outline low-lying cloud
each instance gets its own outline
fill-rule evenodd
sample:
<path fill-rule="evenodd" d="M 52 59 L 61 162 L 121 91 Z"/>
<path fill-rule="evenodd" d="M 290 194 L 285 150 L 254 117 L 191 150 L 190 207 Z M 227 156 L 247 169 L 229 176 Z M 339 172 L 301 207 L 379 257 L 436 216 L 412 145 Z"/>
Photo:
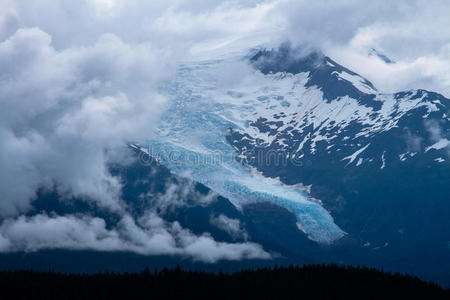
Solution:
<path fill-rule="evenodd" d="M 180 226 L 178 222 L 168 223 L 154 213 L 149 213 L 138 220 L 139 224 L 129 216 L 124 216 L 118 223 L 115 229 L 107 229 L 104 219 L 98 218 L 73 216 L 71 215 L 50 217 L 46 215 L 38 215 L 31 217 L 22 216 L 14 220 L 6 219 L 0 227 L 0 251 L 36 251 L 42 249 L 63 249 L 109 251 L 131 251 L 145 255 L 178 255 L 191 257 L 195 260 L 211 263 L 221 260 L 266 259 L 271 257 L 260 245 L 248 242 L 242 243 L 234 243 L 216 242 L 208 233 L 198 236 Z"/>
<path fill-rule="evenodd" d="M 229 234 L 232 237 L 236 239 L 242 239 L 247 240 L 248 236 L 247 232 L 241 223 L 239 219 L 234 219 L 230 218 L 223 214 L 221 214 L 217 216 L 211 216 L 210 219 L 210 223 L 213 225 Z"/>

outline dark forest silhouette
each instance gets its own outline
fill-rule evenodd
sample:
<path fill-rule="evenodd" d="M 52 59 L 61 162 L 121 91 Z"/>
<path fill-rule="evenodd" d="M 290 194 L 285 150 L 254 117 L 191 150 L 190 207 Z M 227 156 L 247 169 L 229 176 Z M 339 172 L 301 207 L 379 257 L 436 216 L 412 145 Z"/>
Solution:
<path fill-rule="evenodd" d="M 0 288 L 3 299 L 130 299 L 138 297 L 142 299 L 178 298 L 182 299 L 191 298 L 233 299 L 239 298 L 276 299 L 292 298 L 299 299 L 450 299 L 450 290 L 445 291 L 435 284 L 408 275 L 387 273 L 374 269 L 354 267 L 345 267 L 334 265 L 312 265 L 300 267 L 292 266 L 246 270 L 230 274 L 195 271 L 185 271 L 180 268 L 156 270 L 151 271 L 147 269 L 139 273 L 116 273 L 107 271 L 99 274 L 65 274 L 53 272 L 18 271 L 0 272 Z"/>

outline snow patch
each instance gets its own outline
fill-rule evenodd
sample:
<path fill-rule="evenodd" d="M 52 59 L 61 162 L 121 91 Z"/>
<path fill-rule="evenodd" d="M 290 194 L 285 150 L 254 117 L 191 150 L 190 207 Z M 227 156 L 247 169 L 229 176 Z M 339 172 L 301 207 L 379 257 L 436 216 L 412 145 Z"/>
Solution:
<path fill-rule="evenodd" d="M 367 84 L 365 79 L 358 75 L 353 75 L 344 71 L 339 73 L 338 72 L 339 77 L 350 82 L 358 89 L 362 92 L 368 94 L 374 94 L 378 92 L 375 90 Z"/>
<path fill-rule="evenodd" d="M 449 146 L 450 145 L 450 141 L 444 138 L 441 138 L 439 141 L 434 144 L 430 146 L 425 149 L 425 152 L 427 152 L 432 149 L 439 150 L 443 149 Z"/>
<path fill-rule="evenodd" d="M 351 155 L 343 158 L 342 161 L 348 159 L 349 161 L 346 166 L 347 166 L 353 162 L 358 156 L 359 155 L 365 150 L 367 149 L 367 148 L 370 144 L 370 143 L 368 144 L 364 147 L 358 150 Z"/>

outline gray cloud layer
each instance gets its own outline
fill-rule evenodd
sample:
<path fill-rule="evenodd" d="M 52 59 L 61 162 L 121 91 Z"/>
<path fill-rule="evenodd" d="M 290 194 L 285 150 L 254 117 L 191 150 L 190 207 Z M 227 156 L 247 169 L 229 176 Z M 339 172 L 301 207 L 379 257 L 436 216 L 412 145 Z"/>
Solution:
<path fill-rule="evenodd" d="M 19 30 L 0 44 L 0 67 L 2 74 L 0 85 L 1 110 L 0 133 L 2 142 L 0 156 L 2 164 L 2 179 L 0 183 L 2 198 L 0 205 L 2 215 L 16 214 L 28 209 L 37 187 L 57 184 L 58 188 L 76 196 L 88 196 L 111 208 L 117 208 L 120 182 L 108 173 L 105 166 L 108 157 L 105 149 L 116 147 L 123 144 L 129 138 L 143 138 L 164 103 L 164 98 L 154 93 L 151 87 L 157 79 L 156 73 L 160 76 L 166 72 L 166 63 L 160 58 L 164 55 L 147 44 L 129 46 L 112 34 L 102 35 L 92 47 L 70 48 L 58 52 L 51 45 L 51 36 L 36 28 Z"/>
<path fill-rule="evenodd" d="M 373 81 L 382 90 L 390 91 L 414 88 L 427 88 L 450 95 L 450 55 L 449 6 L 445 1 L 429 0 L 372 1 L 350 0 L 335 1 L 285 0 L 212 1 L 176 0 L 172 1 L 106 0 L 85 1 L 74 3 L 68 1 L 46 0 L 36 2 L 5 0 L 0 15 L 0 39 L 6 39 L 21 27 L 37 27 L 51 35 L 56 49 L 92 44 L 104 33 L 113 33 L 127 43 L 151 42 L 155 47 L 176 53 L 178 57 L 189 52 L 191 48 L 202 47 L 211 42 L 214 46 L 246 39 L 249 47 L 261 41 L 273 45 L 286 40 L 321 48 L 329 55 Z M 370 48 L 376 48 L 398 63 L 389 65 L 372 56 L 367 55 Z"/>
<path fill-rule="evenodd" d="M 260 246 L 252 243 L 218 243 L 209 235 L 196 236 L 176 223 L 165 223 L 155 212 L 149 212 L 144 220 L 133 220 L 121 198 L 121 178 L 111 175 L 107 166 L 109 162 L 123 159 L 117 150 L 130 140 L 145 140 L 167 101 L 155 91 L 156 84 L 170 76 L 175 69 L 186 47 L 195 40 L 195 27 L 191 36 L 182 37 L 177 31 L 165 39 L 161 30 L 152 30 L 160 26 L 165 28 L 164 14 L 169 17 L 172 13 L 169 7 L 160 3 L 141 2 L 112 4 L 107 1 L 86 1 L 81 4 L 67 1 L 45 1 L 38 3 L 16 1 L 2 3 L 0 19 L 0 157 L 0 215 L 4 218 L 0 230 L 0 250 L 5 251 L 32 251 L 45 248 L 90 249 L 106 251 L 133 251 L 144 254 L 164 254 L 189 256 L 207 262 L 214 262 L 221 259 L 266 258 L 270 257 Z M 52 215 L 20 216 L 30 209 L 37 190 L 42 187 L 57 190 L 61 198 L 76 197 L 95 202 L 101 207 L 121 216 L 120 222 L 112 229 L 107 229 L 103 219 L 76 215 L 62 216 Z M 183 187 L 171 186 L 155 205 L 183 203 Z M 202 202 L 211 200 L 211 195 L 199 197 Z M 194 27 L 204 26 L 201 20 Z M 192 189 L 189 184 L 184 189 Z"/>

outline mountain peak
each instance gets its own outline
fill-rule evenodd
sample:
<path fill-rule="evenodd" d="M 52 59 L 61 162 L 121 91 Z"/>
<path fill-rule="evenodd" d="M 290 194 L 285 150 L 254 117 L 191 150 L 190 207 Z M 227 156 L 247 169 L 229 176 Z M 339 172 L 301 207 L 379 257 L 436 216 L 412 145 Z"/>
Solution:
<path fill-rule="evenodd" d="M 392 60 L 384 54 L 380 52 L 374 48 L 371 48 L 368 53 L 369 56 L 375 56 L 382 60 L 384 62 L 388 64 L 392 64 L 396 63 L 396 62 Z"/>
<path fill-rule="evenodd" d="M 283 44 L 277 49 L 268 50 L 264 49 L 258 51 L 249 59 L 252 65 L 264 74 L 279 73 L 289 73 L 293 74 L 308 73 L 308 80 L 305 86 L 308 87 L 316 86 L 321 90 L 325 99 L 330 101 L 347 96 L 358 100 L 359 103 L 371 107 L 378 108 L 379 102 L 373 101 L 378 92 L 372 83 L 365 78 L 339 64 L 318 50 L 311 50 L 304 48 L 294 48 L 287 44 Z"/>

